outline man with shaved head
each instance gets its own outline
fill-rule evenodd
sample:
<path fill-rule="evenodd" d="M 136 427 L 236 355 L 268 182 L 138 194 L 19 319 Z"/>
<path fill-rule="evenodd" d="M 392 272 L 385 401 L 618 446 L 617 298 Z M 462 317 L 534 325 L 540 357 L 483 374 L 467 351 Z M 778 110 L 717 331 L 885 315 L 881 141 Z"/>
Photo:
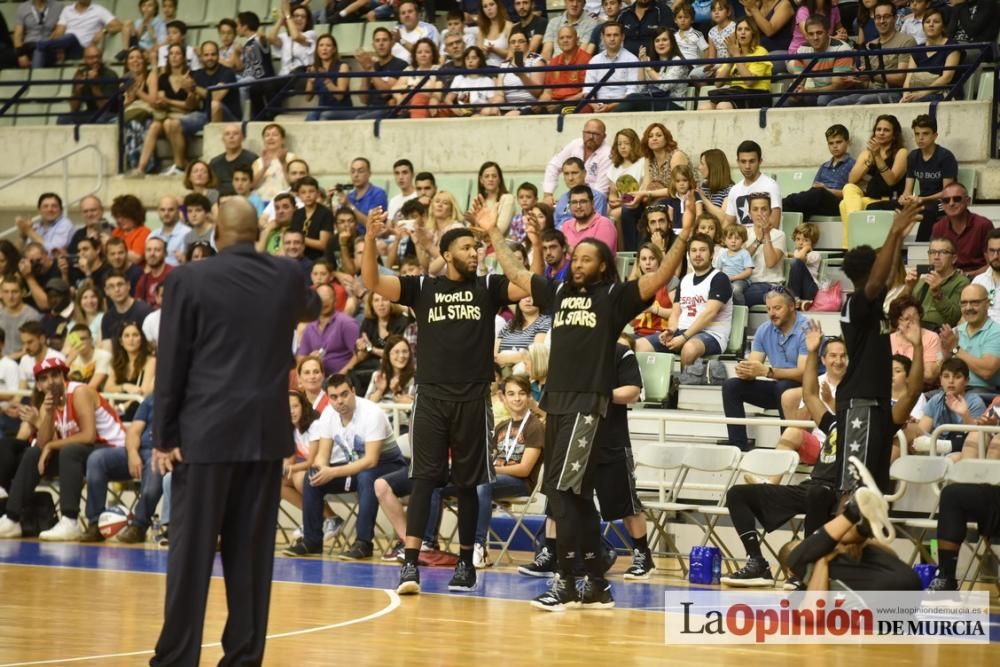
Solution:
<path fill-rule="evenodd" d="M 264 651 L 283 460 L 294 452 L 287 392 L 288 369 L 294 365 L 289 343 L 298 322 L 317 319 L 320 302 L 304 288 L 299 269 L 290 261 L 254 251 L 258 228 L 255 209 L 245 200 L 234 198 L 220 204 L 216 232 L 217 256 L 172 270 L 166 280 L 159 336 L 154 422 L 157 439 L 153 462 L 163 474 L 172 470 L 171 528 L 164 623 L 151 665 L 195 665 L 199 663 L 206 601 L 216 548 L 220 544 L 229 613 L 223 636 L 224 664 L 261 664 Z"/>
<path fill-rule="evenodd" d="M 185 243 L 185 237 L 192 231 L 191 227 L 180 221 L 180 203 L 176 197 L 167 195 L 161 198 L 158 207 L 158 212 L 161 222 L 161 228 L 151 234 L 149 238 L 160 238 L 166 243 L 166 263 L 171 266 L 176 266 L 181 263 L 179 257 L 183 255 L 186 248 Z"/>
<path fill-rule="evenodd" d="M 243 133 L 238 123 L 231 123 L 224 127 L 222 133 L 222 140 L 225 151 L 210 160 L 210 167 L 217 177 L 219 182 L 218 189 L 221 197 L 235 194 L 232 184 L 233 170 L 238 166 L 245 166 L 252 167 L 253 162 L 258 158 L 257 154 L 243 148 Z"/>

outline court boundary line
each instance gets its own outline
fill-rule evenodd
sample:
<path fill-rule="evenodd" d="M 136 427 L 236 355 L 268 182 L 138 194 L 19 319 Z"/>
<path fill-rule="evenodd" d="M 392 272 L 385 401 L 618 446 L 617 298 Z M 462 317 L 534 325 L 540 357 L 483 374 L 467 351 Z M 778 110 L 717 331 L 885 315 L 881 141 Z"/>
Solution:
<path fill-rule="evenodd" d="M 393 590 L 368 588 L 365 590 L 381 590 L 389 599 L 389 603 L 381 609 L 365 616 L 331 624 L 267 635 L 266 640 L 274 640 L 337 629 L 374 620 L 391 613 L 397 609 L 401 604 L 400 596 Z M 149 655 L 155 654 L 155 649 L 148 649 L 138 651 L 115 653 L 68 658 L 8 663 L 0 664 L 0 667 L 24 667 L 38 665 L 60 664 Z M 201 644 L 201 649 L 221 647 L 221 641 Z M 67 569 L 89 569 L 87 568 L 76 568 L 68 566 L 63 566 Z M 287 584 L 296 582 L 278 581 L 277 583 Z M 352 588 L 365 588 L 363 587 L 348 587 Z"/>

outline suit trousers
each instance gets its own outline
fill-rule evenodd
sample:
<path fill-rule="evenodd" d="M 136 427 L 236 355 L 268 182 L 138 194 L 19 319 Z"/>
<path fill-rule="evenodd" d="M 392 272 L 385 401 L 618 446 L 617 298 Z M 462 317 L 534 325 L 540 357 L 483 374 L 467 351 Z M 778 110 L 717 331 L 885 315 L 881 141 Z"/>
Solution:
<path fill-rule="evenodd" d="M 225 666 L 261 665 L 265 644 L 274 554 L 275 534 L 280 493 L 282 463 L 281 459 L 272 461 L 238 462 L 211 464 L 183 463 L 175 466 L 172 476 L 172 503 L 164 622 L 151 665 L 197 665 L 199 661 L 207 597 L 215 556 L 217 540 L 221 533 L 221 555 L 229 614 L 222 636 L 224 655 L 218 664 Z"/>

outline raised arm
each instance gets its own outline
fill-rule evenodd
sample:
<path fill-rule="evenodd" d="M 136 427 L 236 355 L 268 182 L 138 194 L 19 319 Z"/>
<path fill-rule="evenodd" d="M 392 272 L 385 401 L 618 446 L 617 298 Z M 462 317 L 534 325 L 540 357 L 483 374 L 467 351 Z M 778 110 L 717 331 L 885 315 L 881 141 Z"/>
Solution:
<path fill-rule="evenodd" d="M 369 212 L 365 236 L 365 244 L 362 259 L 361 275 L 364 285 L 369 289 L 394 302 L 399 300 L 401 293 L 401 285 L 398 277 L 394 276 L 381 275 L 378 269 L 378 252 L 376 242 L 377 237 L 386 231 L 386 215 L 379 206 Z"/>
<path fill-rule="evenodd" d="M 647 300 L 654 298 L 657 291 L 669 282 L 681 263 L 694 227 L 696 215 L 696 208 L 693 190 L 689 190 L 686 196 L 686 205 L 683 217 L 682 229 L 678 234 L 656 272 L 646 274 L 639 278 L 638 285 L 641 298 Z"/>
<path fill-rule="evenodd" d="M 802 380 L 802 399 L 812 419 L 818 424 L 829 410 L 820 397 L 818 377 L 818 358 L 823 336 L 821 325 L 815 320 L 810 320 L 807 326 L 805 339 L 807 352 Z"/>
<path fill-rule="evenodd" d="M 903 240 L 913 226 L 922 219 L 923 204 L 918 200 L 914 199 L 909 201 L 900 209 L 896 211 L 893 222 L 886 239 L 879 251 L 864 288 L 865 297 L 869 300 L 874 299 L 886 285 L 893 268 L 897 263 Z"/>
<path fill-rule="evenodd" d="M 905 392 L 892 408 L 893 424 L 905 424 L 923 389 L 924 377 L 923 362 L 922 331 L 921 326 L 911 326 L 904 330 L 900 329 L 906 339 L 913 347 L 913 357 L 910 371 L 907 380 Z"/>
<path fill-rule="evenodd" d="M 473 202 L 471 210 L 476 225 L 487 233 L 494 248 L 496 256 L 504 274 L 513 286 L 517 287 L 523 294 L 515 299 L 514 289 L 509 295 L 512 299 L 517 300 L 531 294 L 531 280 L 532 274 L 514 255 L 507 244 L 505 238 L 498 225 L 498 211 L 485 205 L 482 197 L 477 197 Z"/>

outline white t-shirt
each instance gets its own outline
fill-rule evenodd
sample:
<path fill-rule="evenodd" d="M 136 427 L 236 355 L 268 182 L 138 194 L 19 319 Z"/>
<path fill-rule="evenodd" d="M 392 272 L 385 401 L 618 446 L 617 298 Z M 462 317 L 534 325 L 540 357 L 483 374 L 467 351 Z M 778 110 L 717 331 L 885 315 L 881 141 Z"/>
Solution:
<path fill-rule="evenodd" d="M 771 208 L 781 208 L 782 200 L 779 187 L 775 180 L 761 173 L 758 178 L 749 185 L 745 184 L 745 179 L 740 180 L 732 186 L 727 197 L 725 209 L 726 214 L 737 218 L 737 223 L 751 226 L 752 222 L 749 215 L 749 201 L 747 197 L 751 194 L 765 192 L 769 194 L 771 199 Z"/>
<path fill-rule="evenodd" d="M 302 44 L 294 40 L 286 33 L 279 34 L 281 64 L 279 74 L 286 75 L 298 68 L 312 66 L 314 59 L 315 46 L 317 38 L 315 30 L 308 30 L 301 33 L 306 40 L 306 44 Z"/>
<path fill-rule="evenodd" d="M 29 389 L 33 388 L 35 384 L 33 370 L 36 363 L 35 358 L 25 353 L 21 358 L 19 363 L 20 379 L 26 381 Z M 45 354 L 44 359 L 56 358 L 66 362 L 65 356 L 60 352 L 51 348 L 47 348 Z"/>
<path fill-rule="evenodd" d="M 704 307 L 708 302 L 713 291 L 713 280 L 725 280 L 728 284 L 728 278 L 717 269 L 713 269 L 695 282 L 696 274 L 692 271 L 683 277 L 679 287 L 679 296 L 676 305 L 681 310 L 677 326 L 679 330 L 687 330 L 701 314 Z M 715 338 L 724 351 L 728 345 L 732 322 L 733 303 L 731 298 L 722 305 L 715 318 L 701 330 Z M 722 289 L 721 284 L 716 290 Z"/>
<path fill-rule="evenodd" d="M 0 392 L 8 392 L 18 390 L 20 375 L 18 363 L 8 357 L 2 357 L 0 360 Z M 5 407 L 8 401 L 0 402 L 0 407 Z"/>
<path fill-rule="evenodd" d="M 510 107 L 505 107 L 505 109 L 529 106 L 537 100 L 529 89 L 524 88 L 524 82 L 515 74 L 502 71 L 514 67 L 513 62 L 505 61 L 500 64 L 501 73 L 501 85 L 504 89 L 505 102 L 516 106 Z M 526 54 L 524 63 L 526 67 L 543 67 L 546 63 L 538 54 Z"/>
<path fill-rule="evenodd" d="M 476 90 L 463 90 L 457 93 L 456 103 L 459 105 L 474 104 L 487 104 L 493 94 L 494 82 L 492 78 L 480 75 L 476 78 L 472 78 L 464 75 L 458 75 L 453 78 L 451 86 L 454 89 L 478 89 Z M 463 96 L 468 98 L 463 100 Z"/>
<path fill-rule="evenodd" d="M 607 173 L 608 178 L 611 183 L 616 184 L 618 179 L 624 175 L 631 175 L 640 184 L 645 176 L 646 162 L 646 158 L 642 157 L 630 166 L 620 166 L 616 167 L 612 165 Z M 623 194 L 619 191 L 619 195 Z"/>
<path fill-rule="evenodd" d="M 387 213 L 389 221 L 395 221 L 404 202 L 414 199 L 418 197 L 418 193 L 415 191 L 407 196 L 401 193 L 394 196 L 389 200 L 388 205 Z"/>
<path fill-rule="evenodd" d="M 350 422 L 344 424 L 340 415 L 335 412 L 332 421 L 332 445 L 330 465 L 340 465 L 359 459 L 365 454 L 365 442 L 382 441 L 382 454 L 388 453 L 394 448 L 398 450 L 392 428 L 387 415 L 375 402 L 359 397 L 355 397 L 356 406 Z"/>
<path fill-rule="evenodd" d="M 203 66 L 196 50 L 192 45 L 186 45 L 186 59 L 188 66 L 191 71 L 201 70 Z M 167 65 L 167 58 L 169 50 L 169 45 L 163 45 L 159 47 L 157 54 L 158 65 L 161 69 Z"/>
<path fill-rule="evenodd" d="M 986 272 L 980 274 L 973 279 L 973 284 L 983 286 L 987 291 L 990 302 L 988 314 L 991 319 L 1000 323 L 1000 299 L 998 299 L 998 289 L 1000 283 L 995 282 L 992 269 L 988 268 Z"/>
<path fill-rule="evenodd" d="M 114 15 L 101 5 L 92 4 L 81 11 L 77 9 L 76 4 L 72 3 L 65 6 L 60 14 L 57 25 L 66 27 L 66 34 L 74 35 L 82 47 L 86 47 L 92 44 L 97 33 L 110 23 L 115 20 Z"/>
<path fill-rule="evenodd" d="M 784 283 L 783 261 L 777 262 L 774 267 L 768 268 L 765 259 L 765 244 L 759 244 L 753 255 L 754 267 L 751 277 L 751 282 Z M 773 247 L 777 250 L 784 252 L 786 240 L 784 232 L 779 229 L 771 229 L 770 236 Z M 748 232 L 751 238 L 754 238 L 753 226 L 749 225 Z"/>
<path fill-rule="evenodd" d="M 822 398 L 822 387 L 824 383 L 828 383 L 835 400 L 838 385 L 829 382 L 827 373 L 823 373 L 817 377 L 819 387 L 821 392 L 820 395 Z M 821 429 L 817 428 L 811 431 L 820 443 L 825 442 L 827 435 Z M 831 406 L 823 402 L 829 412 L 834 413 L 836 412 L 835 405 Z M 805 405 L 803 400 L 800 400 L 799 408 L 804 409 Z"/>
<path fill-rule="evenodd" d="M 142 323 L 142 330 L 148 341 L 155 347 L 157 346 L 161 315 L 161 310 L 157 309 L 146 316 Z"/>
<path fill-rule="evenodd" d="M 413 30 L 408 30 L 405 26 L 401 24 L 397 27 L 401 41 L 394 44 L 391 50 L 392 55 L 411 64 L 412 55 L 410 51 L 404 46 L 400 42 L 405 42 L 411 46 L 421 39 L 428 38 L 440 47 L 441 39 L 438 29 L 434 25 L 420 20 Z"/>

